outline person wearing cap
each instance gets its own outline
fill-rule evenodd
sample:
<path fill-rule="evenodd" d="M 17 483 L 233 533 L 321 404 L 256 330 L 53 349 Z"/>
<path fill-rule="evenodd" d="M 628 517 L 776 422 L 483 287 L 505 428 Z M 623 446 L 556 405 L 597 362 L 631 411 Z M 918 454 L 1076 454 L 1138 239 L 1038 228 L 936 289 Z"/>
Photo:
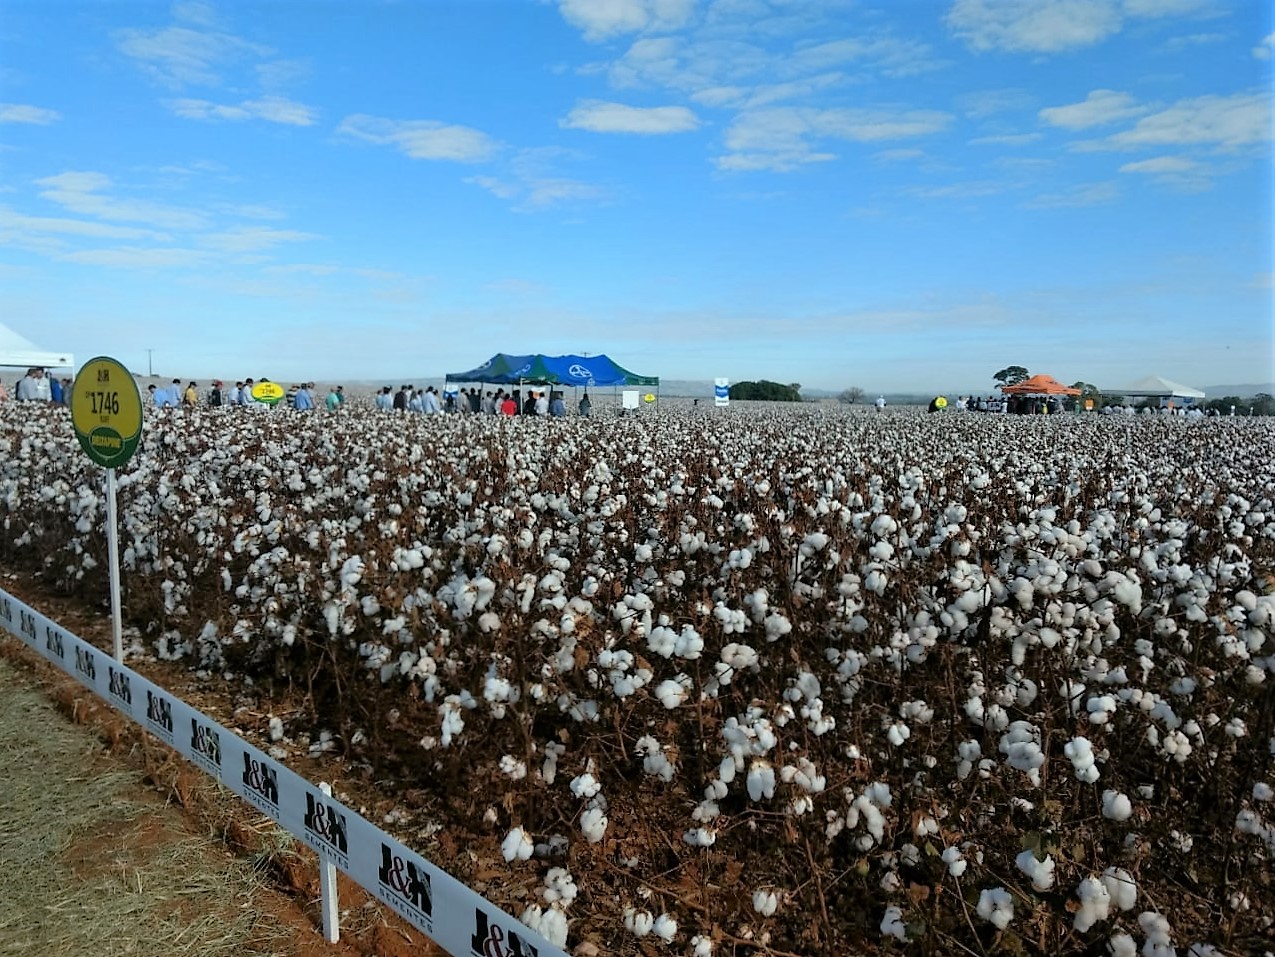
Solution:
<path fill-rule="evenodd" d="M 220 406 L 224 403 L 221 389 L 223 384 L 221 380 L 213 380 L 209 394 L 208 401 L 210 406 Z"/>

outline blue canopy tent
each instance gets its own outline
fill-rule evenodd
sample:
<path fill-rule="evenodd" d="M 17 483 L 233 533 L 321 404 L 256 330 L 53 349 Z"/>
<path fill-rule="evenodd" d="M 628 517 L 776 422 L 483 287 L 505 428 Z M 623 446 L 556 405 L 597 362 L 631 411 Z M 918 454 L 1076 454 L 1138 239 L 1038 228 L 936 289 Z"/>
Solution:
<path fill-rule="evenodd" d="M 645 386 L 659 388 L 659 377 L 638 375 L 622 367 L 605 355 L 589 356 L 568 355 L 550 356 L 541 354 L 525 355 L 496 354 L 481 366 L 468 371 L 446 374 L 446 381 L 491 384 L 540 384 L 579 387 L 606 386 Z"/>

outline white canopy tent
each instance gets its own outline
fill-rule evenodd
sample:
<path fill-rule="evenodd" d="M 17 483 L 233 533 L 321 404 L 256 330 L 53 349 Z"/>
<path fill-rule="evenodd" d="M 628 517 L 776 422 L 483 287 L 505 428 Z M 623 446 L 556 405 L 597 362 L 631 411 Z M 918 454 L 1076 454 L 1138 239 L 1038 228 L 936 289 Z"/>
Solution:
<path fill-rule="evenodd" d="M 1150 397 L 1203 399 L 1207 395 L 1202 391 L 1152 374 L 1125 388 L 1103 389 L 1105 393 L 1130 397 Z"/>
<path fill-rule="evenodd" d="M 75 367 L 74 357 L 71 353 L 43 350 L 5 325 L 0 324 L 0 368 L 15 368 L 26 369 L 36 367 L 48 369 L 71 370 Z"/>

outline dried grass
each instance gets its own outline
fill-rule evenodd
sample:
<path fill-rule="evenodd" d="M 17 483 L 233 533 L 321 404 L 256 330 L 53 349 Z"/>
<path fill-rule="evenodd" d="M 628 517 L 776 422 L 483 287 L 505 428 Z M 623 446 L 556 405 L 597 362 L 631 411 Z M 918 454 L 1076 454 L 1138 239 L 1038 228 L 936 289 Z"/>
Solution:
<path fill-rule="evenodd" d="M 229 859 L 216 841 L 171 831 L 153 818 L 163 810 L 130 798 L 143 792 L 138 772 L 105 772 L 94 736 L 62 719 L 42 693 L 25 688 L 10 664 L 0 659 L 0 882 L 0 954 L 48 957 L 111 954 L 164 957 L 285 954 L 291 951 L 289 930 L 263 918 L 252 900 L 265 888 L 263 877 L 247 864 Z"/>

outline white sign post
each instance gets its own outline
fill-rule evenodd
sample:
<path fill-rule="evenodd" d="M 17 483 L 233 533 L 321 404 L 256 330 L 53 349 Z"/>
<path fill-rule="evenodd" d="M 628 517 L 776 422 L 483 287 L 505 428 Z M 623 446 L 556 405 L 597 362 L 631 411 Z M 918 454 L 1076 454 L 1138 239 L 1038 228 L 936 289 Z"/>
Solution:
<path fill-rule="evenodd" d="M 71 410 L 73 428 L 85 452 L 91 460 L 106 469 L 106 510 L 109 580 L 111 594 L 113 651 L 116 662 L 123 662 L 121 591 L 119 560 L 116 468 L 126 463 L 136 451 L 141 437 L 143 417 L 139 390 L 130 371 L 116 360 L 108 357 L 97 357 L 86 363 L 77 375 L 72 387 Z"/>
<path fill-rule="evenodd" d="M 720 377 L 715 379 L 714 389 L 715 405 L 720 407 L 729 406 L 729 379 Z"/>
<path fill-rule="evenodd" d="M 319 854 L 320 866 L 320 880 L 323 934 L 327 942 L 336 943 L 339 938 L 339 924 L 337 874 L 336 864 L 329 853 L 322 850 Z M 331 785 L 322 781 L 318 786 L 324 795 L 330 797 L 332 793 Z"/>

